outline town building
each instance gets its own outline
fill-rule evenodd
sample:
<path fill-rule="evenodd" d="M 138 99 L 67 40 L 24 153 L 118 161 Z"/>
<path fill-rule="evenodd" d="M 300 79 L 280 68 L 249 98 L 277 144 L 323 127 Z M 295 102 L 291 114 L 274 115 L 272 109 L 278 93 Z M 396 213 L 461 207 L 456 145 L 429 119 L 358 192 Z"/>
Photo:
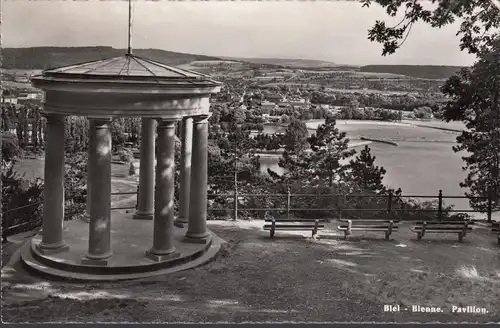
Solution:
<path fill-rule="evenodd" d="M 6 96 L 2 96 L 1 101 L 2 103 L 17 104 L 18 104 L 18 98 L 16 96 L 8 95 L 4 95 Z"/>

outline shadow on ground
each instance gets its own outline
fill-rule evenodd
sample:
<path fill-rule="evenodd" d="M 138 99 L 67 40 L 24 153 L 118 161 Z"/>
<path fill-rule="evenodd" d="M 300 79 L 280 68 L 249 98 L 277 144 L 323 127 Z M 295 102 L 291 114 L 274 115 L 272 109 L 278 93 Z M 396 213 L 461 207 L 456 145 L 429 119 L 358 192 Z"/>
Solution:
<path fill-rule="evenodd" d="M 88 284 L 76 284 L 46 281 L 24 275 L 20 270 L 7 279 L 12 284 L 3 286 L 3 319 L 7 322 L 86 322 L 91 318 L 96 322 L 279 322 L 287 321 L 328 322 L 500 322 L 500 249 L 490 243 L 491 236 L 486 229 L 467 236 L 466 243 L 461 244 L 451 238 L 441 243 L 433 240 L 416 241 L 414 234 L 404 231 L 394 235 L 394 240 L 385 241 L 381 235 L 355 236 L 350 241 L 312 239 L 307 232 L 295 235 L 277 233 L 274 239 L 269 238 L 268 232 L 262 230 L 263 221 L 209 221 L 209 228 L 226 242 L 217 257 L 206 265 L 190 270 L 154 278 L 116 283 Z M 446 313 L 383 313 L 384 304 L 435 306 L 440 306 Z M 490 312 L 486 314 L 454 314 L 449 312 L 453 305 L 484 307 Z"/>

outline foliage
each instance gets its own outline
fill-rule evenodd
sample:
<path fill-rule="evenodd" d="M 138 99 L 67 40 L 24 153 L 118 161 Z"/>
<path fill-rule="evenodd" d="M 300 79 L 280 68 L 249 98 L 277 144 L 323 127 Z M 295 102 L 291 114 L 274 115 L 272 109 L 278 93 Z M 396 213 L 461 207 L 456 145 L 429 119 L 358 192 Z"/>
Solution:
<path fill-rule="evenodd" d="M 285 134 L 283 138 L 283 142 L 285 147 L 285 151 L 290 154 L 298 155 L 304 152 L 308 147 L 307 136 L 308 138 L 308 130 L 306 124 L 301 120 L 296 118 L 292 118 L 286 129 Z"/>
<path fill-rule="evenodd" d="M 345 107 L 341 109 L 340 113 L 336 114 L 336 119 L 355 120 L 366 120 L 389 121 L 399 121 L 402 119 L 402 115 L 401 111 L 395 112 L 390 110 L 369 108 L 355 108 Z"/>
<path fill-rule="evenodd" d="M 479 59 L 471 70 L 463 70 L 448 80 L 441 90 L 451 98 L 444 109 L 443 116 L 447 121 L 455 120 L 464 122 L 467 129 L 460 134 L 457 138 L 458 145 L 454 147 L 455 152 L 467 151 L 468 155 L 462 157 L 465 163 L 464 170 L 468 171 L 467 177 L 460 187 L 467 188 L 466 196 L 485 197 L 481 199 L 474 198 L 469 202 L 473 208 L 485 211 L 487 206 L 487 198 L 491 190 L 493 197 L 493 207 L 497 208 L 500 194 L 500 178 L 499 174 L 500 166 L 500 118 L 499 114 L 500 108 L 500 40 L 496 40 L 491 51 L 482 53 Z"/>
<path fill-rule="evenodd" d="M 362 188 L 362 190 L 370 190 L 379 193 L 385 191 L 386 189 L 382 182 L 386 171 L 383 167 L 379 167 L 375 165 L 375 161 L 376 157 L 371 155 L 370 148 L 366 145 L 365 147 L 355 159 L 350 161 L 349 165 L 351 181 L 352 181 Z"/>
<path fill-rule="evenodd" d="M 131 162 L 134 158 L 134 157 L 132 150 L 125 148 L 118 151 L 117 154 L 120 160 L 121 161 L 127 163 Z"/>
<path fill-rule="evenodd" d="M 11 227 L 19 224 L 26 223 L 26 224 L 8 233 L 18 233 L 31 230 L 41 224 L 43 193 L 43 183 L 41 179 L 26 180 L 24 175 L 21 175 L 14 170 L 15 161 L 4 162 L 2 166 L 2 215 L 6 226 Z"/>
<path fill-rule="evenodd" d="M 393 26 L 387 26 L 386 22 L 377 20 L 373 28 L 369 30 L 369 40 L 383 44 L 382 55 L 392 54 L 403 45 L 411 31 L 413 24 L 421 21 L 437 29 L 450 24 L 458 19 L 462 20 L 457 35 L 461 36 L 460 50 L 467 49 L 469 53 L 477 53 L 491 47 L 494 40 L 497 35 L 496 31 L 500 26 L 500 12 L 493 2 L 488 0 L 431 0 L 434 9 L 426 9 L 421 2 L 413 0 L 360 0 L 364 7 L 369 7 L 373 1 L 386 9 L 387 15 L 393 17 L 397 16 L 400 10 L 404 10 L 403 19 L 397 24 Z"/>
<path fill-rule="evenodd" d="M 113 149 L 116 150 L 121 149 L 126 141 L 125 132 L 126 132 L 125 127 L 125 122 L 124 118 L 114 118 L 111 123 L 110 125 L 112 144 Z"/>
<path fill-rule="evenodd" d="M 418 108 L 417 108 L 413 110 L 413 116 L 418 119 L 432 119 L 433 117 L 433 113 L 432 109 L 426 106 Z"/>
<path fill-rule="evenodd" d="M 334 117 L 329 117 L 325 120 L 325 124 L 319 126 L 315 134 L 308 139 L 312 152 L 310 170 L 312 174 L 312 179 L 318 179 L 318 182 L 324 181 L 328 181 L 328 185 L 332 187 L 335 181 L 346 181 L 346 172 L 347 166 L 340 163 L 349 158 L 355 154 L 355 149 L 349 149 L 349 140 L 345 132 L 340 132 L 336 126 L 336 121 Z"/>
<path fill-rule="evenodd" d="M 66 156 L 65 161 L 65 174 L 64 179 L 65 195 L 65 199 L 69 201 L 83 203 L 85 202 L 87 191 L 87 169 L 88 157 L 87 152 L 79 152 L 70 155 L 72 156 Z"/>
<path fill-rule="evenodd" d="M 89 124 L 88 120 L 84 117 L 74 116 L 69 116 L 65 118 L 65 148 L 67 152 L 74 153 L 86 151 L 88 147 L 88 140 Z"/>
<path fill-rule="evenodd" d="M 19 146 L 16 139 L 12 136 L 9 134 L 6 133 L 2 134 L 2 162 L 10 162 L 17 158 L 22 158 L 23 156 L 23 151 Z"/>
<path fill-rule="evenodd" d="M 79 152 L 65 157 L 65 174 L 64 178 L 65 198 L 65 220 L 70 220 L 82 215 L 85 213 L 87 190 L 87 170 L 88 156 L 87 152 Z"/>

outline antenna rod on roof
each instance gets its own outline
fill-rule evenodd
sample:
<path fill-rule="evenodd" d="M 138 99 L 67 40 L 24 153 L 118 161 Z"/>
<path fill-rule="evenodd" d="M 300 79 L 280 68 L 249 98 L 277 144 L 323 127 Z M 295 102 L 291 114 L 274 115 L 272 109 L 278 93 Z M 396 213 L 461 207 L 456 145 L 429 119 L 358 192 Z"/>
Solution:
<path fill-rule="evenodd" d="M 128 53 L 129 55 L 132 54 L 131 42 L 132 34 L 132 0 L 128 0 L 129 4 L 128 27 Z"/>

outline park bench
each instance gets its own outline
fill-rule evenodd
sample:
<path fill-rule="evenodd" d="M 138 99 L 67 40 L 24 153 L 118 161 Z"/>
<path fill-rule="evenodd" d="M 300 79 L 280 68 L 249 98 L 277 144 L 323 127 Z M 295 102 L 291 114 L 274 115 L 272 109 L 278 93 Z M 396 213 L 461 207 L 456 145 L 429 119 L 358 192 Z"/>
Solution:
<path fill-rule="evenodd" d="M 423 236 L 427 233 L 455 233 L 458 235 L 458 239 L 461 243 L 464 237 L 470 232 L 472 231 L 473 222 L 469 221 L 418 221 L 415 226 L 410 229 L 417 234 L 417 240 L 421 240 Z"/>
<path fill-rule="evenodd" d="M 337 229 L 344 232 L 344 238 L 347 239 L 351 236 L 353 231 L 385 232 L 385 238 L 387 241 L 394 230 L 398 230 L 398 220 L 375 220 L 365 219 L 347 220 L 343 219 L 339 221 L 343 223 L 337 227 Z"/>
<path fill-rule="evenodd" d="M 500 222 L 493 222 L 492 225 L 492 233 L 496 234 L 497 236 L 498 244 L 500 247 Z"/>
<path fill-rule="evenodd" d="M 273 238 L 276 231 L 280 230 L 287 231 L 291 231 L 312 230 L 312 238 L 316 235 L 318 231 L 325 228 L 324 224 L 325 220 L 306 219 L 295 219 L 271 218 L 265 220 L 264 230 L 270 230 L 270 237 Z"/>

